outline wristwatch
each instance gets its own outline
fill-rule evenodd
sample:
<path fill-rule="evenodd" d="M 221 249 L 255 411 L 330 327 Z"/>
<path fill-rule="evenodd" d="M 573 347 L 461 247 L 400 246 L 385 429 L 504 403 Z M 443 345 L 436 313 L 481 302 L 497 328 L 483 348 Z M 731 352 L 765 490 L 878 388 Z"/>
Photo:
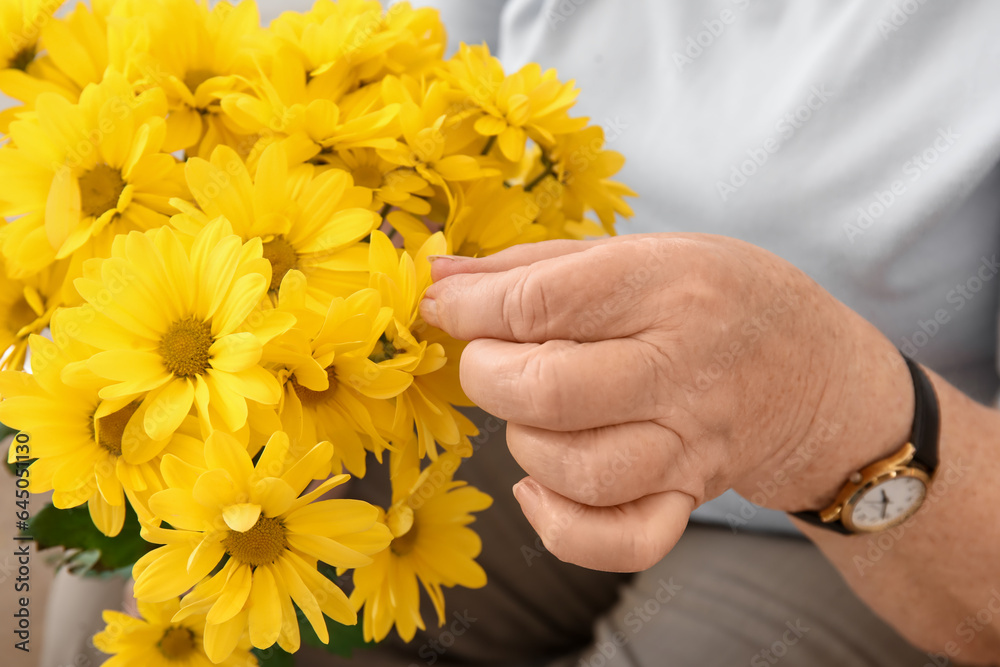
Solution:
<path fill-rule="evenodd" d="M 926 497 L 930 481 L 938 465 L 939 405 L 932 384 L 918 364 L 903 354 L 913 380 L 915 396 L 915 409 L 910 441 L 889 457 L 875 462 L 851 475 L 831 505 L 817 512 L 811 511 L 796 512 L 791 515 L 810 524 L 845 534 L 870 533 L 885 530 L 903 523 L 919 509 Z"/>

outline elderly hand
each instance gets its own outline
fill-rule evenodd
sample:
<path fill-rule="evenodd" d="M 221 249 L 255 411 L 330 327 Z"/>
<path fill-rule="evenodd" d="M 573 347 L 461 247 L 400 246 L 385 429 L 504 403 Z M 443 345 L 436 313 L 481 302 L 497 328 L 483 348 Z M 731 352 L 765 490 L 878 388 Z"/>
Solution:
<path fill-rule="evenodd" d="M 792 265 L 759 248 L 730 238 L 692 234 L 653 234 L 592 241 L 553 241 L 521 246 L 481 259 L 441 257 L 432 264 L 435 281 L 420 308 L 426 321 L 469 343 L 461 359 L 461 382 L 468 396 L 484 409 L 507 421 L 507 446 L 529 476 L 513 490 L 525 514 L 552 553 L 564 560 L 595 569 L 633 571 L 652 566 L 675 545 L 693 508 L 731 488 L 765 506 L 791 511 L 820 508 L 831 500 L 850 472 L 890 453 L 906 439 L 912 417 L 912 387 L 901 358 L 887 339 Z"/>

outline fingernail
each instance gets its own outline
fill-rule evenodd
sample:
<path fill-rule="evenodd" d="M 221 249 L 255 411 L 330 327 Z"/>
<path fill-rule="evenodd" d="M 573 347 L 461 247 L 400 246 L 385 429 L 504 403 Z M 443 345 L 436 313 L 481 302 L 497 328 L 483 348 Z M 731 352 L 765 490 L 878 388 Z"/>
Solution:
<path fill-rule="evenodd" d="M 539 501 L 539 494 L 534 482 L 526 479 L 513 486 L 513 494 L 519 503 L 524 514 L 530 521 L 534 513 Z"/>
<path fill-rule="evenodd" d="M 441 260 L 448 261 L 454 261 L 461 258 L 459 256 L 449 255 L 428 255 L 428 261 L 433 264 L 434 263 Z"/>
<path fill-rule="evenodd" d="M 433 299 L 424 298 L 420 304 L 420 311 L 423 318 L 427 323 L 436 326 L 438 322 L 437 317 L 437 308 L 436 301 Z"/>

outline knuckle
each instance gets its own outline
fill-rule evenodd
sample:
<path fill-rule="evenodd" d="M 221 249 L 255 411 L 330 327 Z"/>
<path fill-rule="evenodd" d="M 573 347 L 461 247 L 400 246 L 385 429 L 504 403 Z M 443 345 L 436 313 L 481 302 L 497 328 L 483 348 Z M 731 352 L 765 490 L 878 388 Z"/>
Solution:
<path fill-rule="evenodd" d="M 532 339 L 544 334 L 548 314 L 548 309 L 544 284 L 533 271 L 520 271 L 511 286 L 502 294 L 502 317 L 507 324 L 513 337 L 518 340 Z"/>
<path fill-rule="evenodd" d="M 592 506 L 600 506 L 606 504 L 604 501 L 613 490 L 603 483 L 602 473 L 605 469 L 601 461 L 601 455 L 591 450 L 579 447 L 569 443 L 563 450 L 561 464 L 558 469 L 562 479 L 563 494 L 580 503 Z"/>
<path fill-rule="evenodd" d="M 567 394 L 566 383 L 562 381 L 558 365 L 553 364 L 546 349 L 551 347 L 547 342 L 538 347 L 537 353 L 531 356 L 524 370 L 522 392 L 529 414 L 532 414 L 536 426 L 543 426 L 552 430 L 561 430 L 566 421 Z"/>

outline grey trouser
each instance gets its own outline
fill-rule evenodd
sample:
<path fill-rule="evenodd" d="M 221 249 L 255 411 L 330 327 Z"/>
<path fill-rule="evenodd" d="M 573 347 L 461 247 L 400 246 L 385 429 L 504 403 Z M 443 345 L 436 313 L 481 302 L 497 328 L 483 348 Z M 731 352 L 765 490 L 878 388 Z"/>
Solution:
<path fill-rule="evenodd" d="M 523 474 L 506 450 L 503 424 L 480 413 L 477 421 L 484 432 L 476 441 L 477 453 L 461 467 L 458 476 L 492 495 L 496 503 L 473 524 L 484 540 L 480 560 L 490 580 L 481 590 L 446 589 L 447 623 L 439 629 L 429 607 L 422 612 L 429 627 L 405 647 L 394 634 L 377 649 L 357 652 L 351 662 L 305 648 L 298 656 L 297 665 L 359 664 L 368 667 L 487 664 L 550 667 L 705 667 L 743 665 L 757 666 L 918 667 L 944 665 L 913 648 L 862 604 L 819 552 L 806 539 L 731 531 L 727 528 L 692 524 L 676 548 L 656 566 L 638 575 L 598 573 L 562 563 L 548 554 L 523 516 L 509 489 Z M 388 488 L 372 475 L 350 491 L 375 502 L 385 502 Z"/>

